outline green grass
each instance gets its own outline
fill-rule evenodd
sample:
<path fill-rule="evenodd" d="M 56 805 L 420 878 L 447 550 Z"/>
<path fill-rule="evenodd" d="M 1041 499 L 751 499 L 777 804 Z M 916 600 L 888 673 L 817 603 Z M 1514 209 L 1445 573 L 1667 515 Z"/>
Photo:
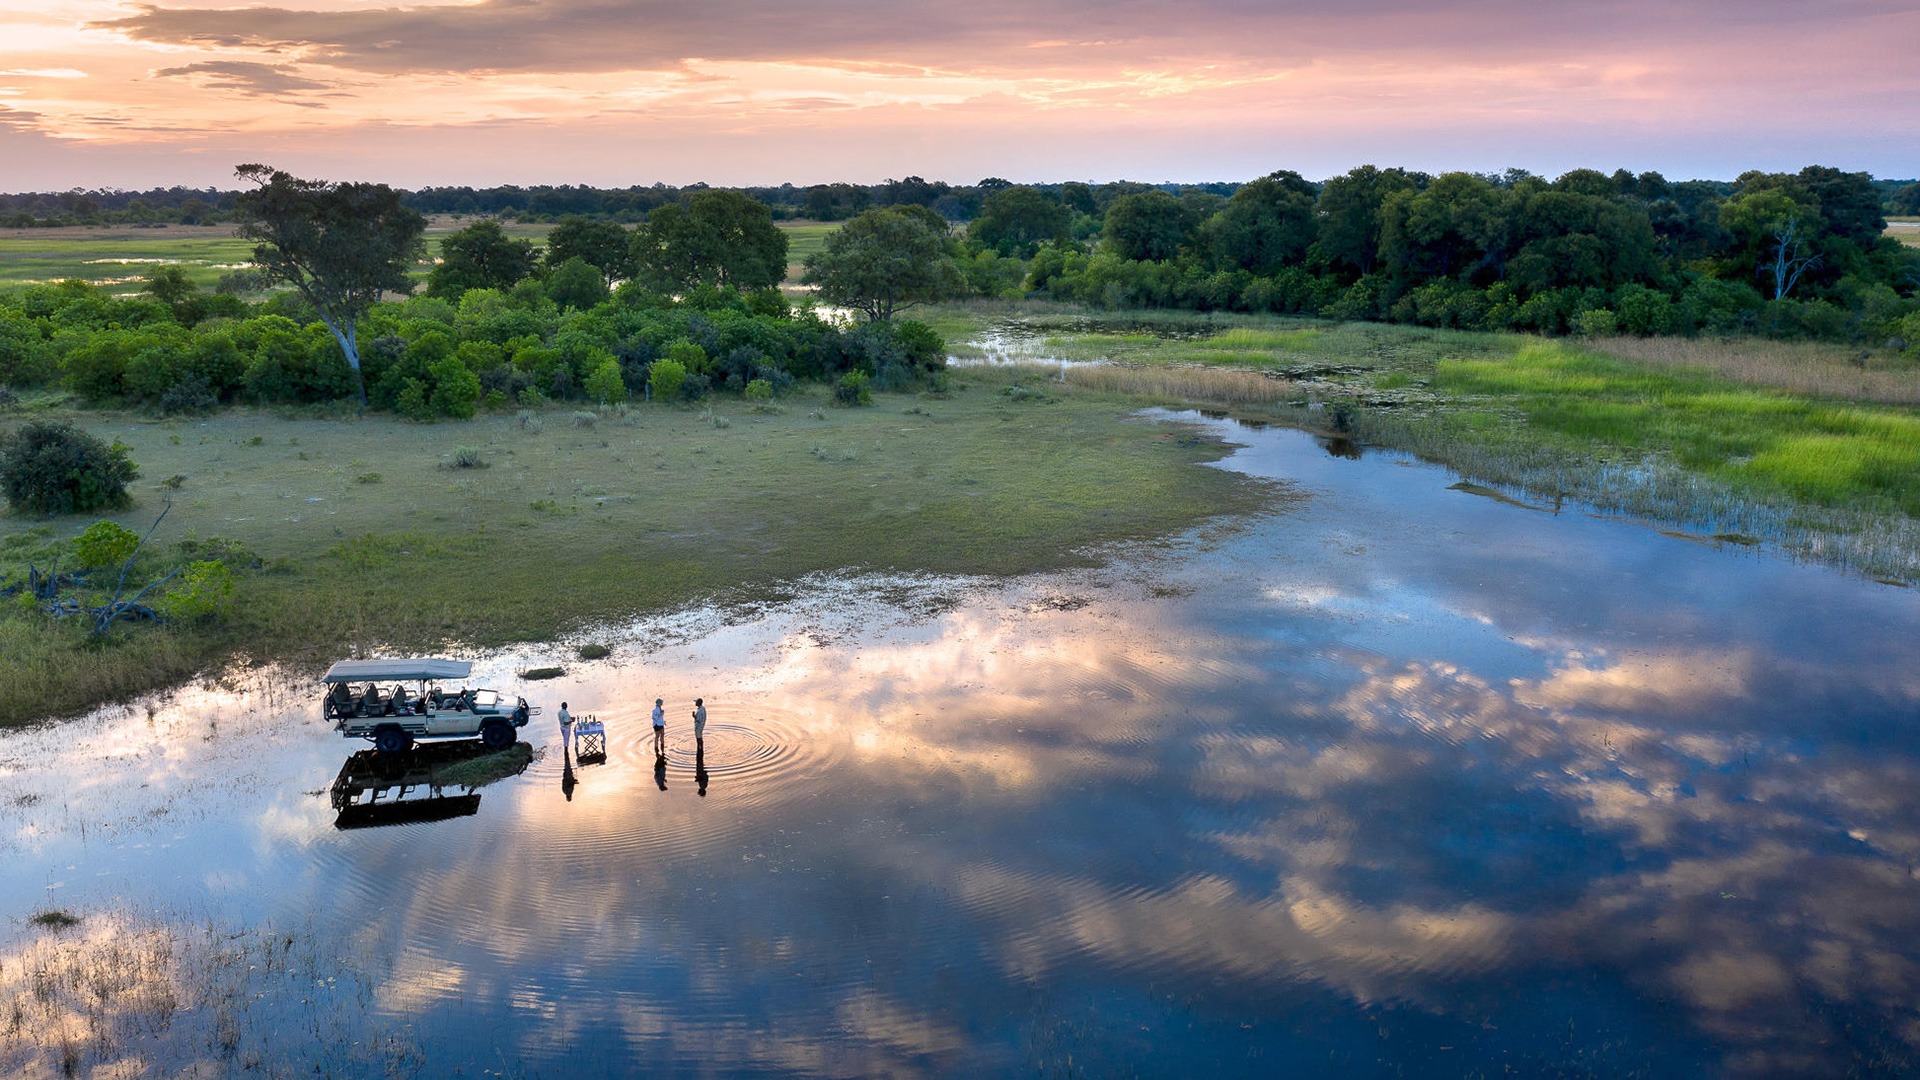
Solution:
<path fill-rule="evenodd" d="M 810 255 L 824 250 L 826 237 L 841 227 L 839 222 L 782 221 L 775 224 L 787 235 L 789 243 L 785 284 L 788 288 L 798 289 L 806 258 Z"/>
<path fill-rule="evenodd" d="M 240 410 L 199 421 L 156 421 L 119 414 L 77 413 L 75 420 L 99 436 L 125 441 L 142 471 L 136 507 L 112 518 L 143 533 L 166 496 L 176 501 L 154 543 L 222 536 L 246 545 L 268 564 L 242 576 L 241 601 L 223 622 L 203 627 L 124 627 L 108 645 L 89 644 L 81 628 L 0 602 L 0 723 L 18 723 L 169 685 L 238 653 L 254 660 L 288 658 L 318 671 L 345 652 L 556 640 L 599 623 L 712 598 L 749 598 L 805 573 L 855 568 L 1006 574 L 1092 563 L 1092 548 L 1111 541 L 1158 536 L 1262 504 L 1261 488 L 1197 464 L 1223 451 L 1126 418 L 1131 399 L 1063 384 L 1038 401 L 1010 401 L 1002 383 L 961 373 L 943 399 L 880 394 L 868 410 L 830 407 L 824 390 L 784 400 L 785 412 L 756 415 L 737 402 L 717 402 L 724 429 L 696 410 L 656 404 L 605 415 L 591 430 L 549 419 L 534 430 L 505 415 L 427 426 L 390 419 L 308 420 Z M 93 521 L 86 515 L 51 522 L 0 517 L 0 574 L 19 575 L 30 558 L 47 567 L 47 544 L 74 536 Z M 457 471 L 440 467 L 463 447 L 480 447 L 492 467 Z M 186 476 L 176 491 L 155 478 Z M 381 482 L 360 482 L 376 466 Z"/>
<path fill-rule="evenodd" d="M 179 265 L 201 289 L 211 291 L 223 274 L 250 265 L 252 244 L 235 236 L 232 226 L 168 226 L 150 227 L 72 227 L 0 230 L 0 290 L 73 279 L 104 287 L 121 296 L 141 292 L 145 274 L 158 265 Z M 429 257 L 438 256 L 440 238 L 479 219 L 448 216 L 430 218 L 426 236 Z M 552 225 L 506 223 L 501 227 L 510 236 L 542 244 Z M 422 262 L 415 275 L 423 280 L 432 263 Z"/>
<path fill-rule="evenodd" d="M 1712 339 L 1617 339 L 1580 345 L 1525 336 L 1297 319 L 1180 313 L 1090 312 L 1050 305 L 935 308 L 932 318 L 962 357 L 985 354 L 978 342 L 991 335 L 1000 343 L 991 351 L 1044 366 L 1060 361 L 1108 360 L 1114 367 L 1070 369 L 1075 382 L 1130 391 L 1152 401 L 1222 404 L 1237 415 L 1327 429 L 1332 413 L 1309 405 L 1345 403 L 1356 434 L 1374 444 L 1408 450 L 1483 482 L 1731 535 L 1757 536 L 1795 553 L 1898 581 L 1920 581 L 1920 414 L 1920 368 L 1892 353 L 1866 354 L 1853 347 Z M 1281 375 L 1270 390 L 1197 378 L 1148 378 L 1149 372 L 1250 372 Z"/>
<path fill-rule="evenodd" d="M 86 229 L 74 228 L 0 230 L 0 290 L 75 278 L 124 294 L 139 293 L 146 274 L 159 265 L 180 265 L 194 282 L 209 291 L 223 274 L 249 264 L 251 245 L 233 236 L 230 227 L 173 226 L 147 229 L 117 228 Z"/>
<path fill-rule="evenodd" d="M 1435 388 L 1485 407 L 1514 409 L 1530 429 L 1576 445 L 1667 456 L 1692 471 L 1760 496 L 1784 496 L 1822 506 L 1889 510 L 1920 517 L 1920 419 L 1911 410 L 1820 400 L 1742 386 L 1703 373 L 1654 370 L 1594 355 L 1561 343 L 1527 342 L 1505 360 L 1443 361 L 1436 369 Z"/>

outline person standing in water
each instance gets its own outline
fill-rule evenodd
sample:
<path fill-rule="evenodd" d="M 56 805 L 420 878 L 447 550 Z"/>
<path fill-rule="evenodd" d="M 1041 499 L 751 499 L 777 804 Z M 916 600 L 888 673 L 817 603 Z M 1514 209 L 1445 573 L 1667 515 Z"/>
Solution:
<path fill-rule="evenodd" d="M 704 707 L 703 698 L 696 698 L 696 706 L 692 712 L 693 728 L 697 746 L 703 744 L 704 730 L 707 720 L 707 712 Z"/>
<path fill-rule="evenodd" d="M 563 701 L 559 709 L 557 717 L 561 735 L 563 748 L 563 759 L 569 749 L 573 722 L 573 718 L 568 710 L 568 703 Z"/>
<path fill-rule="evenodd" d="M 662 698 L 657 698 L 651 716 L 657 758 L 664 759 L 665 741 L 665 715 Z"/>

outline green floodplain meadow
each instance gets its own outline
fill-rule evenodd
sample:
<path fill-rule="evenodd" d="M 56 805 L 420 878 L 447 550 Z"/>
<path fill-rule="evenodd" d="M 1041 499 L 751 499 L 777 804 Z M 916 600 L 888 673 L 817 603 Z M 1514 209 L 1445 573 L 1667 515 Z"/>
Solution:
<path fill-rule="evenodd" d="M 1137 416 L 1143 406 L 1199 407 L 1408 452 L 1458 469 L 1465 479 L 1544 506 L 1570 500 L 1716 543 L 1763 545 L 1900 585 L 1920 580 L 1920 364 L 1893 351 L 1744 339 L 1563 339 L 1282 317 L 1078 309 L 1032 300 L 921 307 L 909 313 L 942 333 L 954 358 L 995 362 L 956 368 L 942 393 L 877 393 L 872 408 L 837 408 L 825 387 L 803 385 L 762 408 L 723 394 L 699 405 L 644 403 L 592 411 L 564 405 L 431 424 L 343 412 L 231 409 L 200 419 L 81 409 L 54 392 L 0 410 L 0 427 L 41 416 L 63 417 L 128 446 L 140 470 L 134 507 L 108 518 L 141 533 L 169 506 L 152 547 L 230 540 L 255 556 L 227 613 L 213 622 L 118 628 L 104 641 L 15 601 L 0 616 L 0 725 L 66 715 L 183 681 L 229 662 L 287 661 L 316 670 L 350 652 L 585 640 L 598 625 L 694 603 L 746 604 L 786 594 L 807 573 L 865 569 L 1008 575 L 1098 561 L 1102 544 L 1149 540 L 1293 503 L 1294 493 L 1200 466 L 1228 448 Z M 0 287 L 75 276 L 99 283 L 136 278 L 150 262 L 178 262 L 208 285 L 247 253 L 224 229 L 174 227 L 0 235 Z M 9 511 L 0 525 L 0 578 L 18 580 L 30 562 L 44 569 L 96 515 L 45 520 Z M 833 227 L 796 222 L 790 257 L 796 266 Z"/>

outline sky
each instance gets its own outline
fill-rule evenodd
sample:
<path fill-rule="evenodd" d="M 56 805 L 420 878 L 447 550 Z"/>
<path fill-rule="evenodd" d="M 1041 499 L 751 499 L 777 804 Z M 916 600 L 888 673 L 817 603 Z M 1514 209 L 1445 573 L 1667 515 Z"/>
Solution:
<path fill-rule="evenodd" d="M 1891 0 L 1343 0 L 701 0 L 480 0 L 456 4 L 298 0 L 285 8 L 224 0 L 0 0 L 0 191 L 238 185 L 233 166 L 257 161 L 306 177 L 422 186 L 874 183 L 911 174 L 964 185 L 992 176 L 1020 182 L 1244 180 L 1285 168 L 1319 180 L 1367 163 L 1437 171 L 1524 169 L 1550 177 L 1577 167 L 1660 171 L 1670 178 L 1731 178 L 1751 168 L 1789 172 L 1814 163 L 1902 179 L 1920 175 L 1920 3 Z"/>

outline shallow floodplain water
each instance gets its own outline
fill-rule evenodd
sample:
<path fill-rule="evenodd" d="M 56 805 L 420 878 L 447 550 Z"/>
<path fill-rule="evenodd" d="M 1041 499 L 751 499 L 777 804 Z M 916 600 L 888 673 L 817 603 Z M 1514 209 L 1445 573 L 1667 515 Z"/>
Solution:
<path fill-rule="evenodd" d="M 317 687 L 272 670 L 0 739 L 0 1072 L 58 1076 L 63 1054 L 170 1074 L 196 1062 L 205 1072 L 800 1075 L 1894 1075 L 1920 1068 L 1920 612 L 1913 592 L 1624 522 L 1495 499 L 1398 455 L 1338 456 L 1310 435 L 1185 418 L 1245 447 L 1222 465 L 1285 483 L 1271 515 L 1117 553 L 1106 569 L 1013 581 L 856 577 L 795 583 L 793 600 L 748 611 L 697 610 L 608 632 L 612 657 L 582 664 L 565 649 L 479 656 L 475 683 L 522 691 L 547 710 L 523 735 L 543 751 L 525 772 L 487 787 L 470 816 L 339 830 L 325 788 L 352 749 L 319 721 Z M 551 714 L 561 699 L 608 724 L 609 761 L 566 769 Z M 668 701 L 670 750 L 656 770 L 645 717 L 656 695 Z M 696 695 L 713 716 L 700 754 L 686 716 Z M 55 932 L 25 918 L 56 907 L 83 921 Z M 514 671 L 559 661 L 561 680 L 520 684 Z M 87 997 L 102 965 L 120 972 L 119 990 Z M 41 1026 L 7 1026 L 11 1001 Z"/>

